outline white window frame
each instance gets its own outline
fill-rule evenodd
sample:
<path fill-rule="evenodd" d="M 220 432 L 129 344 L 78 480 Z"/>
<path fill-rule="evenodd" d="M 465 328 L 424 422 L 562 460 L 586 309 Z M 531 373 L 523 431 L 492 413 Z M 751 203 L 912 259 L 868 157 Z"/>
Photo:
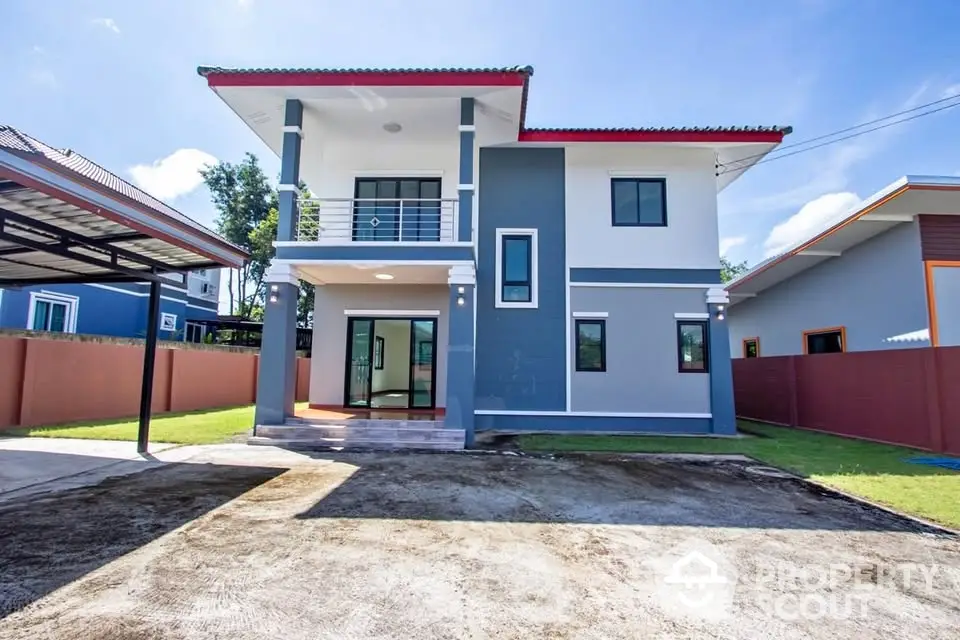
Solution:
<path fill-rule="evenodd" d="M 200 332 L 200 343 L 204 342 L 206 335 L 206 326 L 202 324 L 189 320 L 185 320 L 183 331 L 183 341 L 186 342 L 188 341 L 188 335 L 191 327 L 199 328 Z"/>
<path fill-rule="evenodd" d="M 538 308 L 538 230 L 534 228 L 496 228 L 495 262 L 495 279 L 496 289 L 495 308 L 532 309 Z M 531 298 L 529 302 L 522 302 L 504 301 L 502 297 L 502 273 L 503 261 L 502 248 L 504 236 L 529 236 L 531 240 Z"/>
<path fill-rule="evenodd" d="M 76 329 L 79 301 L 79 297 L 45 290 L 39 291 L 31 291 L 28 309 L 28 314 L 26 326 L 27 330 L 33 330 L 33 326 L 35 315 L 36 303 L 40 301 L 66 305 L 67 309 L 65 315 L 63 333 L 76 333 Z"/>
<path fill-rule="evenodd" d="M 160 315 L 158 331 L 170 331 L 175 332 L 177 323 L 177 314 L 170 313 L 166 312 L 162 312 Z M 173 328 L 171 329 L 164 328 L 165 324 L 167 320 L 172 320 Z"/>

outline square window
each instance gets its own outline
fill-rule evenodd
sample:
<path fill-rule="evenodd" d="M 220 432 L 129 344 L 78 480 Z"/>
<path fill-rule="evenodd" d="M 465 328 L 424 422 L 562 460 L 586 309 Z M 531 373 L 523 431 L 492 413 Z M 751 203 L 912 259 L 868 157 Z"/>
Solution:
<path fill-rule="evenodd" d="M 845 351 L 845 329 L 842 327 L 832 329 L 827 329 L 804 332 L 804 354 L 841 353 Z"/>
<path fill-rule="evenodd" d="M 535 308 L 537 304 L 537 264 L 536 230 L 527 230 L 497 229 L 497 236 L 496 307 L 505 307 Z"/>
<path fill-rule="evenodd" d="M 171 332 L 176 331 L 177 315 L 169 313 L 161 313 L 159 331 L 169 331 Z"/>
<path fill-rule="evenodd" d="M 605 320 L 575 320 L 576 338 L 576 371 L 591 372 L 605 372 Z"/>
<path fill-rule="evenodd" d="M 666 226 L 666 199 L 665 178 L 613 178 L 611 182 L 612 204 L 612 226 Z"/>
<path fill-rule="evenodd" d="M 44 291 L 39 292 L 31 292 L 28 315 L 27 328 L 37 331 L 61 332 L 70 333 L 75 332 L 77 300 L 76 296 L 70 296 Z"/>
<path fill-rule="evenodd" d="M 682 373 L 707 373 L 709 369 L 708 346 L 708 326 L 707 321 L 697 321 L 683 320 L 678 323 L 678 370 Z"/>

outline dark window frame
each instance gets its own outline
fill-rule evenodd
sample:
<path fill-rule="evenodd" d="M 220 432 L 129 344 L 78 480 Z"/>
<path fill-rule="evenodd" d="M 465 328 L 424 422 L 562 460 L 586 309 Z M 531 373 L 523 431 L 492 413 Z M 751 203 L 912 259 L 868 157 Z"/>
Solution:
<path fill-rule="evenodd" d="M 625 177 L 621 178 L 611 178 L 610 193 L 611 191 L 611 224 L 615 227 L 664 227 L 668 225 L 667 206 L 667 199 L 666 178 L 636 178 Z M 616 185 L 619 183 L 631 183 L 638 185 L 641 183 L 655 183 L 660 185 L 661 189 L 661 200 L 662 206 L 660 222 L 640 222 L 639 199 L 639 194 L 637 200 L 638 206 L 636 222 L 618 222 L 616 219 Z"/>
<path fill-rule="evenodd" d="M 742 339 L 742 357 L 748 359 L 760 357 L 760 342 L 759 337 L 751 337 Z M 749 355 L 749 344 L 753 342 L 755 354 L 754 356 Z"/>
<path fill-rule="evenodd" d="M 709 343 L 710 345 L 709 324 L 709 320 L 698 320 L 682 319 L 677 321 L 676 338 L 677 342 L 678 372 L 683 373 L 701 374 L 710 372 Z M 703 346 L 703 359 L 704 367 L 700 369 L 683 368 L 683 343 L 682 339 L 684 326 L 694 325 L 701 327 L 704 341 Z"/>
<path fill-rule="evenodd" d="M 521 304 L 526 305 L 533 302 L 533 244 L 534 240 L 532 234 L 513 233 L 515 234 L 503 234 L 500 238 L 500 274 L 500 288 L 499 295 L 501 304 Z M 507 240 L 521 240 L 525 242 L 527 247 L 526 258 L 526 267 L 527 279 L 523 281 L 507 279 Z M 506 287 L 526 287 L 528 292 L 527 300 L 506 299 L 505 293 Z"/>
<path fill-rule="evenodd" d="M 575 370 L 578 372 L 606 372 L 606 320 L 602 318 L 583 318 L 581 319 L 575 319 Z M 596 324 L 600 326 L 600 364 L 599 368 L 586 367 L 581 361 L 580 344 L 580 327 L 585 324 Z"/>

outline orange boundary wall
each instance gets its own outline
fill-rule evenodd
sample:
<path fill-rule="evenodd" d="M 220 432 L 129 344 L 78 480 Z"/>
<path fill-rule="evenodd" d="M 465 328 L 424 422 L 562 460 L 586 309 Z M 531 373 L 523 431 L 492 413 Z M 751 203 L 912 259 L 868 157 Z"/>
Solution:
<path fill-rule="evenodd" d="M 38 426 L 83 421 L 135 417 L 138 413 L 144 349 L 141 345 L 22 337 L 0 337 L 0 429 Z M 220 351 L 215 348 L 198 349 L 162 347 L 157 349 L 152 406 L 154 414 L 190 411 L 253 404 L 255 397 L 259 355 L 251 352 Z M 296 401 L 306 401 L 309 387 L 310 359 L 298 357 Z"/>

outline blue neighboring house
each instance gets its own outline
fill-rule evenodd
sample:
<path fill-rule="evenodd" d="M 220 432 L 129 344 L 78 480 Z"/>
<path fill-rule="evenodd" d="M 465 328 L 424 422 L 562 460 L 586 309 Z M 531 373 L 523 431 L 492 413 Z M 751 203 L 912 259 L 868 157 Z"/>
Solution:
<path fill-rule="evenodd" d="M 5 328 L 125 337 L 145 337 L 149 288 L 148 283 L 96 284 L 48 285 L 0 290 L 0 327 Z M 186 275 L 169 274 L 170 284 L 163 284 L 161 303 L 161 324 L 160 339 L 202 342 L 206 329 L 198 320 L 217 319 L 219 268 L 193 271 Z"/>

